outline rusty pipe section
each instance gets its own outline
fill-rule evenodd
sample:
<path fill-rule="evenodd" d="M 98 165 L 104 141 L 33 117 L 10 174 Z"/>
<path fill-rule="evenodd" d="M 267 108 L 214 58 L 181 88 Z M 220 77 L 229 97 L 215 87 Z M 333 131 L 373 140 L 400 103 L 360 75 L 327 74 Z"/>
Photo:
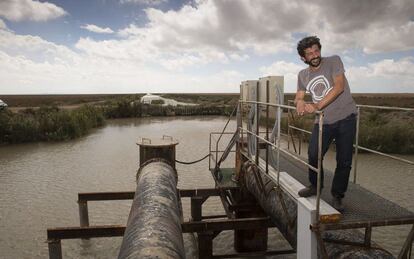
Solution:
<path fill-rule="evenodd" d="M 277 188 L 273 182 L 266 181 L 266 179 L 256 167 L 248 162 L 242 166 L 242 177 L 241 182 L 244 186 L 255 198 L 264 211 L 268 214 L 272 221 L 277 227 L 281 233 L 294 249 L 297 245 L 297 201 L 288 194 Z M 393 255 L 376 245 L 368 248 L 363 248 L 360 246 L 353 246 L 341 244 L 337 244 L 333 242 L 325 242 L 326 248 L 329 258 L 372 258 L 391 259 L 395 258 Z M 358 243 L 364 243 L 364 235 L 358 231 L 353 229 L 349 230 L 329 231 L 324 231 L 322 237 L 326 239 L 342 241 L 343 240 Z M 259 177 L 263 180 L 258 181 Z"/>
<path fill-rule="evenodd" d="M 296 239 L 297 226 L 296 222 L 297 206 L 296 201 L 291 196 L 280 190 L 278 190 L 273 182 L 269 182 L 254 165 L 248 162 L 242 166 L 243 174 L 243 180 L 242 178 L 243 185 L 256 199 L 263 210 L 268 214 L 272 221 L 290 244 L 295 249 L 297 240 Z M 260 182 L 259 178 L 263 179 Z"/>
<path fill-rule="evenodd" d="M 127 224 L 118 258 L 122 259 L 143 258 L 185 258 L 185 253 L 181 228 L 181 214 L 177 191 L 177 177 L 176 172 L 168 163 L 161 161 L 155 161 L 144 164 L 139 170 L 137 176 L 137 187 Z"/>

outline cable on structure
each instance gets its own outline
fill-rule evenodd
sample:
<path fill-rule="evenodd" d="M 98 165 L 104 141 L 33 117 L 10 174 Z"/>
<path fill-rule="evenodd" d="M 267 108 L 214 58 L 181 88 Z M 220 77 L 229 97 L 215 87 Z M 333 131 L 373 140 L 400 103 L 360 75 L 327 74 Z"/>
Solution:
<path fill-rule="evenodd" d="M 190 162 L 185 162 L 177 160 L 174 161 L 181 164 L 187 164 L 185 165 L 194 164 L 200 162 L 210 156 L 211 156 L 211 154 L 207 154 L 207 155 L 200 159 Z"/>

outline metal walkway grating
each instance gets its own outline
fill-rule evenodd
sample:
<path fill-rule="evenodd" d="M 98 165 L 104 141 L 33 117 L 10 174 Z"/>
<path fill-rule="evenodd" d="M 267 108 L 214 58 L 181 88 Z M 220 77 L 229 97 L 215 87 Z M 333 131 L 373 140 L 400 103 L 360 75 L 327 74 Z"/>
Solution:
<path fill-rule="evenodd" d="M 414 213 L 402 207 L 397 204 L 382 197 L 356 184 L 349 182 L 348 189 L 346 196 L 343 200 L 345 210 L 342 214 L 342 219 L 339 224 L 351 224 L 358 223 L 364 225 L 370 225 L 374 223 L 378 226 L 387 225 L 410 224 L 414 223 Z M 306 186 L 309 185 L 307 169 L 305 166 L 281 153 L 280 154 L 281 161 L 280 166 L 280 170 L 288 173 L 293 177 Z M 321 198 L 331 205 L 332 198 L 330 192 L 333 175 L 331 171 L 325 170 L 325 175 L 324 186 Z M 274 164 L 273 168 L 277 168 Z"/>

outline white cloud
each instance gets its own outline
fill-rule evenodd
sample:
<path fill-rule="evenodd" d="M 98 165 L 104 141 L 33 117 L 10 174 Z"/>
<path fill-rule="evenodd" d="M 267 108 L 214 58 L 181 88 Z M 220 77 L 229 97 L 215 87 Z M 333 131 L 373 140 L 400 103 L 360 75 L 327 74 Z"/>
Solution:
<path fill-rule="evenodd" d="M 296 92 L 297 80 L 297 76 L 298 72 L 306 67 L 303 64 L 302 66 L 295 63 L 291 63 L 283 61 L 277 61 L 267 67 L 261 67 L 260 70 L 261 74 L 262 72 L 262 77 L 273 75 L 279 75 L 284 76 L 284 80 L 285 84 L 284 86 L 285 92 Z"/>
<path fill-rule="evenodd" d="M 159 4 L 167 2 L 167 0 L 120 0 L 121 5 L 122 4 L 129 3 L 139 4 L 148 5 L 159 5 Z"/>
<path fill-rule="evenodd" d="M 27 58 L 36 62 L 48 62 L 53 63 L 63 59 L 66 62 L 74 62 L 73 58 L 76 57 L 75 53 L 67 47 L 49 42 L 37 36 L 25 35 L 16 35 L 14 32 L 6 30 L 0 30 L 0 51 L 2 51 L 13 57 L 22 56 Z"/>
<path fill-rule="evenodd" d="M 245 54 L 242 54 L 234 53 L 229 55 L 231 59 L 239 61 L 245 61 L 249 59 L 250 58 L 249 55 Z"/>
<path fill-rule="evenodd" d="M 306 33 L 319 35 L 329 52 L 337 51 L 341 51 L 354 48 L 360 48 L 367 54 L 407 50 L 414 48 L 414 38 L 411 36 L 414 32 L 414 23 L 412 19 L 414 11 L 414 1 L 408 0 L 375 0 L 353 1 L 342 1 L 338 0 L 328 1 L 319 0 L 312 2 L 316 11 L 314 16 L 310 17 L 310 24 L 304 30 Z"/>
<path fill-rule="evenodd" d="M 88 43 L 95 46 L 90 50 L 81 46 L 85 39 L 81 39 L 77 46 L 87 52 L 96 52 L 98 48 L 101 55 L 114 57 L 120 53 L 125 53 L 124 48 L 134 46 L 134 50 L 128 50 L 130 58 L 146 59 L 144 52 L 151 52 L 150 58 L 157 57 L 166 68 L 180 70 L 189 66 L 205 65 L 213 62 L 226 63 L 230 61 L 240 61 L 248 58 L 247 52 L 251 52 L 256 55 L 266 55 L 280 52 L 295 53 L 297 35 L 292 33 L 316 34 L 321 37 L 325 55 L 354 48 L 361 48 L 367 53 L 374 53 L 384 51 L 406 50 L 414 47 L 414 38 L 410 36 L 414 33 L 414 27 L 407 10 L 414 9 L 414 5 L 408 0 L 379 0 L 379 5 L 354 2 L 346 2 L 337 0 L 331 1 L 327 4 L 320 1 L 309 3 L 308 8 L 304 8 L 299 0 L 283 0 L 279 1 L 263 0 L 259 2 L 251 0 L 232 0 L 224 1 L 204 0 L 185 5 L 181 9 L 165 11 L 153 8 L 144 9 L 148 19 L 148 24 L 141 26 L 133 24 L 117 32 L 124 39 L 109 41 L 93 41 L 88 38 Z M 364 10 L 365 15 L 350 11 L 359 9 Z M 340 10 L 349 10 L 350 14 L 345 17 Z M 387 11 L 382 9 L 391 5 L 394 9 Z M 374 16 L 379 13 L 383 14 L 383 18 Z M 120 58 L 128 58 L 126 54 Z"/>
<path fill-rule="evenodd" d="M 136 39 L 114 40 L 96 41 L 92 39 L 88 38 L 82 38 L 76 43 L 75 47 L 83 52 L 89 56 L 94 57 L 99 57 L 117 60 L 121 60 L 137 62 L 144 62 L 153 60 L 156 61 L 159 55 L 158 50 L 149 44 L 144 41 L 142 41 L 138 38 Z"/>
<path fill-rule="evenodd" d="M 0 0 L 0 16 L 12 21 L 45 21 L 58 18 L 67 14 L 64 9 L 54 4 L 47 2 L 42 2 L 30 0 Z"/>
<path fill-rule="evenodd" d="M 120 58 L 116 53 L 113 57 L 99 55 L 99 48 L 91 53 L 75 52 L 64 46 L 55 44 L 38 37 L 27 35 L 17 35 L 12 32 L 0 30 L 0 64 L 2 68 L 0 72 L 0 94 L 83 93 L 120 93 L 151 92 L 155 90 L 159 92 L 237 92 L 239 83 L 242 79 L 242 75 L 236 71 L 226 71 L 214 74 L 195 76 L 184 72 L 180 73 L 164 71 L 158 67 L 151 67 L 148 62 L 138 58 L 129 58 L 130 53 L 138 55 L 139 51 L 134 53 L 126 51 L 133 48 L 126 47 L 124 53 L 118 53 L 124 58 Z M 94 48 L 93 41 L 85 39 L 78 45 Z M 112 43 L 108 42 L 109 49 Z"/>
<path fill-rule="evenodd" d="M 1 18 L 0 20 L 0 29 L 7 29 L 7 27 L 3 20 Z"/>
<path fill-rule="evenodd" d="M 96 25 L 91 24 L 87 24 L 80 27 L 83 29 L 85 29 L 92 32 L 98 33 L 109 34 L 113 33 L 115 32 L 111 29 L 107 27 L 105 28 L 100 27 Z"/>
<path fill-rule="evenodd" d="M 414 57 L 406 58 L 398 60 L 386 59 L 373 63 L 371 63 L 366 66 L 354 66 L 349 68 L 346 74 L 350 83 L 351 89 L 355 92 L 401 92 L 412 93 L 414 90 Z"/>
<path fill-rule="evenodd" d="M 263 56 L 271 53 L 284 52 L 281 56 L 294 52 L 297 38 L 304 34 L 318 34 L 322 40 L 324 54 L 351 49 L 357 47 L 368 53 L 413 49 L 413 23 L 409 17 L 414 5 L 409 0 L 378 0 L 378 6 L 368 0 L 369 6 L 364 2 L 335 0 L 324 2 L 317 0 L 307 3 L 307 9 L 300 0 L 264 0 L 260 1 L 246 0 L 195 0 L 178 10 L 163 11 L 153 8 L 144 9 L 149 23 L 142 25 L 132 24 L 116 32 L 118 37 L 108 40 L 95 40 L 91 38 L 80 38 L 73 49 L 47 41 L 37 36 L 19 35 L 7 30 L 5 24 L 0 19 L 0 93 L 58 93 L 153 92 L 155 88 L 159 92 L 237 92 L 241 81 L 268 75 L 285 75 L 285 92 L 296 92 L 297 72 L 306 66 L 297 58 L 297 63 L 280 60 L 266 67 L 260 67 L 257 57 L 267 60 L 273 56 Z M 358 67 L 347 67 L 347 76 L 350 81 L 352 90 L 358 92 L 379 92 L 388 90 L 392 92 L 413 92 L 413 59 L 408 58 L 399 60 L 389 59 Z M 90 24 L 82 27 L 96 32 L 113 31 Z M 254 77 L 248 78 L 235 69 L 241 63 L 244 70 Z M 35 3 L 42 5 L 47 2 L 24 1 L 20 0 L 12 3 Z M 0 8 L 0 13 L 12 13 L 7 9 Z M 361 9 L 365 15 L 352 11 Z M 11 0 L 0 2 L 10 5 Z M 361 64 L 359 59 L 351 64 Z M 343 56 L 346 62 L 353 61 Z M 224 72 L 207 73 L 220 70 Z"/>
<path fill-rule="evenodd" d="M 414 60 L 411 56 L 411 58 L 406 58 L 396 61 L 392 59 L 385 59 L 381 61 L 375 63 L 369 64 L 369 68 L 372 70 L 372 74 L 375 76 L 383 76 L 392 77 L 399 76 L 410 77 L 414 79 L 414 65 L 413 60 Z"/>
<path fill-rule="evenodd" d="M 368 53 L 406 50 L 414 47 L 414 23 L 411 19 L 414 12 L 414 2 L 409 0 L 348 1 L 334 0 L 327 3 L 321 0 L 308 3 L 307 8 L 303 8 L 303 3 L 299 0 L 283 0 L 279 1 L 263 0 L 259 2 L 251 0 L 233 0 L 223 1 L 206 0 L 195 1 L 193 5 L 185 5 L 179 10 L 162 11 L 154 8 L 145 9 L 149 22 L 143 27 L 132 25 L 119 32 L 123 36 L 141 36 L 162 50 L 183 51 L 197 51 L 211 49 L 223 52 L 253 50 L 256 54 L 263 55 L 280 52 L 295 52 L 295 48 L 297 37 L 294 33 L 315 34 L 320 36 L 325 49 L 329 53 L 355 48 L 359 48 Z"/>

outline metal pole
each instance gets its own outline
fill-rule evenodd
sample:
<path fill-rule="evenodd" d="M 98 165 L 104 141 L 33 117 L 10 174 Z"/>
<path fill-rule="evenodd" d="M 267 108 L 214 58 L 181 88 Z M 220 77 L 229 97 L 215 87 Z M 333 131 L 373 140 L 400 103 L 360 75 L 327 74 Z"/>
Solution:
<path fill-rule="evenodd" d="M 203 197 L 193 196 L 195 197 L 191 197 L 191 216 L 193 221 L 201 221 L 202 219 L 202 205 L 205 200 Z"/>
<path fill-rule="evenodd" d="M 389 158 L 394 159 L 394 160 L 406 163 L 413 165 L 414 165 L 414 161 L 410 161 L 405 159 L 390 155 L 377 151 L 360 146 L 359 145 L 359 149 L 366 151 L 383 156 Z"/>
<path fill-rule="evenodd" d="M 356 185 L 357 169 L 358 154 L 359 144 L 359 132 L 360 114 L 360 108 L 358 105 L 357 110 L 357 120 L 356 129 L 355 146 L 354 163 L 354 167 L 353 183 L 355 183 Z"/>
<path fill-rule="evenodd" d="M 61 240 L 59 239 L 54 239 L 52 240 L 48 240 L 47 243 L 48 241 L 49 258 L 52 259 L 62 259 L 62 253 L 61 244 Z"/>
<path fill-rule="evenodd" d="M 216 150 L 215 151 L 216 155 L 215 158 L 216 156 L 215 163 L 215 169 L 217 169 L 218 163 L 218 145 L 220 138 L 216 141 Z"/>
<path fill-rule="evenodd" d="M 278 124 L 277 127 L 278 127 L 277 132 L 277 182 L 279 188 L 280 169 L 280 134 L 281 128 L 280 130 L 281 122 L 281 107 L 278 106 L 277 109 L 277 116 L 276 114 Z"/>
<path fill-rule="evenodd" d="M 290 138 L 289 140 L 290 134 L 290 118 L 289 113 L 290 115 L 290 110 L 288 110 L 287 113 L 288 117 L 287 115 L 287 137 L 288 135 L 287 140 L 288 150 L 290 150 Z"/>
<path fill-rule="evenodd" d="M 269 107 L 270 106 L 266 105 L 266 139 L 269 140 Z M 269 147 L 270 146 L 266 145 L 266 174 L 268 174 L 269 154 Z M 269 103 L 269 80 L 267 80 L 266 83 L 266 102 Z"/>
<path fill-rule="evenodd" d="M 318 141 L 318 167 L 317 174 L 318 172 L 317 179 L 317 192 L 316 211 L 316 216 L 317 224 L 319 224 L 320 218 L 319 216 L 320 212 L 320 198 L 321 192 L 320 188 L 321 184 L 322 164 L 322 144 L 323 124 L 323 118 L 324 114 L 322 112 L 319 116 L 319 122 Z"/>
<path fill-rule="evenodd" d="M 87 201 L 85 200 L 78 200 L 79 213 L 80 223 L 80 227 L 89 227 L 89 223 L 88 208 Z"/>
<path fill-rule="evenodd" d="M 209 155 L 210 153 L 209 162 L 209 170 L 211 170 L 211 141 L 212 135 L 210 132 L 209 143 Z"/>
<path fill-rule="evenodd" d="M 373 227 L 369 226 L 365 228 L 364 243 L 366 247 L 370 247 L 371 246 L 371 242 L 372 228 Z"/>
<path fill-rule="evenodd" d="M 258 167 L 259 164 L 259 138 L 258 140 L 259 132 L 259 103 L 258 105 L 259 99 L 259 80 L 256 85 L 256 115 L 255 113 L 256 119 L 256 147 L 255 162 Z"/>
<path fill-rule="evenodd" d="M 239 102 L 240 108 L 241 124 L 240 129 L 241 127 L 240 135 L 241 133 L 241 150 L 244 150 L 244 141 L 243 137 L 244 139 L 243 126 L 243 109 L 244 107 L 242 102 Z M 247 140 L 247 135 L 246 138 Z M 247 148 L 247 145 L 246 146 Z"/>

